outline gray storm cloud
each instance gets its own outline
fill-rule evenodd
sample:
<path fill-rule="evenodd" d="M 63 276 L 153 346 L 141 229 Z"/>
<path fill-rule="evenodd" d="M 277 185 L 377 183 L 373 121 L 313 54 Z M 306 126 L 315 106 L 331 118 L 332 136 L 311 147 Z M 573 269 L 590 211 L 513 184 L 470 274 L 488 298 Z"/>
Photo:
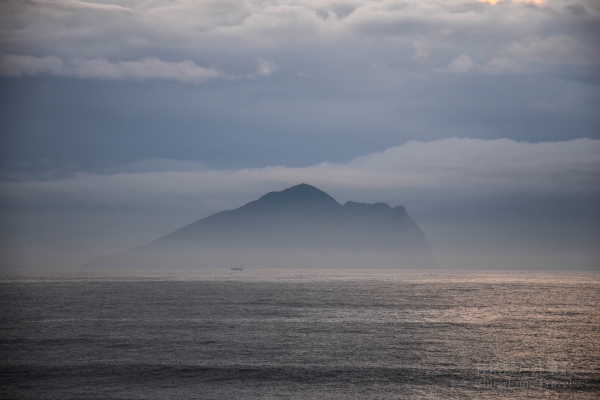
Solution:
<path fill-rule="evenodd" d="M 569 28 L 597 24 L 599 11 L 593 1 L 554 0 L 530 2 L 464 2 L 460 0 L 424 2 L 410 1 L 277 1 L 265 3 L 256 1 L 130 1 L 114 4 L 102 4 L 72 0 L 27 2 L 9 1 L 3 3 L 3 34 L 0 40 L 0 50 L 11 57 L 11 66 L 3 66 L 4 74 L 56 74 L 79 77 L 146 77 L 171 78 L 186 82 L 195 82 L 226 73 L 252 73 L 256 53 L 272 56 L 279 53 L 284 57 L 292 44 L 300 54 L 322 55 L 340 47 L 352 50 L 357 57 L 378 58 L 391 51 L 409 53 L 396 68 L 405 68 L 416 62 L 423 68 L 441 68 L 450 63 L 450 71 L 468 72 L 473 62 L 482 65 L 492 62 L 489 70 L 496 74 L 527 71 L 529 63 L 543 69 L 543 63 L 590 66 L 600 64 L 597 42 L 589 39 L 591 30 Z M 275 70 L 272 61 L 262 60 L 257 73 L 268 76 Z M 200 67 L 206 59 L 218 62 L 224 72 Z M 58 60 L 72 60 L 70 72 Z M 483 39 L 489 44 L 483 48 L 477 44 Z M 18 60 L 19 56 L 36 57 Z M 7 21 L 20 21 L 13 25 Z"/>

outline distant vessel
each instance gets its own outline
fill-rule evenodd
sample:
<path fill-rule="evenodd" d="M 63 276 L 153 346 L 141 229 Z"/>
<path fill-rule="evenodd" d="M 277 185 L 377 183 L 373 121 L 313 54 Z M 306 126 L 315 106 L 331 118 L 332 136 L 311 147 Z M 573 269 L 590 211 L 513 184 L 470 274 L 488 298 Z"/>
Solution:
<path fill-rule="evenodd" d="M 230 269 L 233 271 L 240 271 L 244 269 L 241 267 L 234 267 Z"/>

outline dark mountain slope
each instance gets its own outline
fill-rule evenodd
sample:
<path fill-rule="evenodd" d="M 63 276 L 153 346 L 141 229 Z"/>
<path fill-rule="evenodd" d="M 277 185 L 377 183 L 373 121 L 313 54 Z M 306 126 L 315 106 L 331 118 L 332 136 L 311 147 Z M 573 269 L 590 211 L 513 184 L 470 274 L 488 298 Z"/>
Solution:
<path fill-rule="evenodd" d="M 301 184 L 279 192 L 272 192 L 237 209 L 220 212 L 195 222 L 144 246 L 114 255 L 96 258 L 85 265 L 92 267 L 147 267 L 158 268 L 187 267 L 214 267 L 243 265 L 257 267 L 328 267 L 433 268 L 437 267 L 424 235 L 402 206 L 393 208 L 384 203 L 368 204 L 348 202 L 342 206 L 326 193 L 310 185 Z"/>

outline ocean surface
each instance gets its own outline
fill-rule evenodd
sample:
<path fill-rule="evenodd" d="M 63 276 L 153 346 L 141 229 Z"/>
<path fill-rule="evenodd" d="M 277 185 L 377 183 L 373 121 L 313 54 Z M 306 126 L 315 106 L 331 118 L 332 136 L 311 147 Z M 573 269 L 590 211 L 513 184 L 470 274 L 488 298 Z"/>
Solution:
<path fill-rule="evenodd" d="M 476 399 L 598 399 L 600 393 L 600 273 L 517 272 L 379 271 L 276 271 L 228 270 L 182 273 L 97 273 L 17 275 L 0 275 L 0 397 L 4 399 Z"/>

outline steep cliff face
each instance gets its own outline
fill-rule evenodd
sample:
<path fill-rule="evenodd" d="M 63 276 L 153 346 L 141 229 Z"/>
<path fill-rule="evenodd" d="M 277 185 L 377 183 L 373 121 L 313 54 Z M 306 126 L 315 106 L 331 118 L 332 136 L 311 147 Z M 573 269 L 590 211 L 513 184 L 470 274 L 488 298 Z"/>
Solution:
<path fill-rule="evenodd" d="M 92 260 L 86 265 L 92 267 L 141 267 L 163 268 L 183 267 L 188 268 L 217 267 L 241 264 L 256 267 L 303 267 L 437 268 L 424 234 L 401 206 L 393 208 L 384 203 L 368 204 L 347 202 L 343 206 L 325 192 L 306 184 L 301 184 L 279 192 L 272 192 L 237 209 L 220 212 L 195 222 L 141 247 L 121 253 Z"/>

